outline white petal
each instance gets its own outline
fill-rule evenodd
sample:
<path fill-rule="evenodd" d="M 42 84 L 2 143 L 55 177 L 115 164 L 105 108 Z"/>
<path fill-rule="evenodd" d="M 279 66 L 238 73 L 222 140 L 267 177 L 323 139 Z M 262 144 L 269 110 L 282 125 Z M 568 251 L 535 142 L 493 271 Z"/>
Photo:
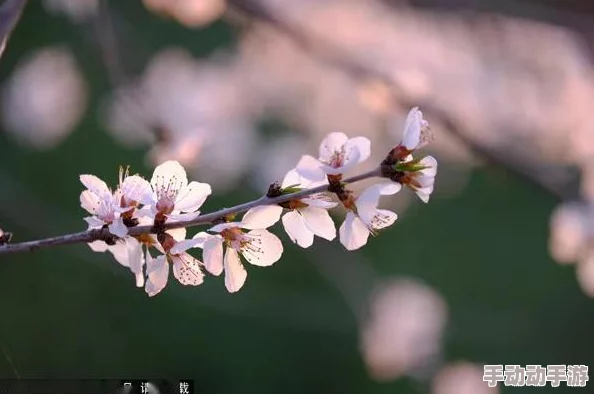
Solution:
<path fill-rule="evenodd" d="M 347 250 L 355 250 L 360 248 L 366 244 L 369 236 L 369 231 L 361 219 L 351 212 L 348 212 L 344 221 L 339 230 L 340 241 Z"/>
<path fill-rule="evenodd" d="M 238 292 L 244 284 L 247 277 L 247 273 L 245 269 L 241 263 L 238 255 L 236 250 L 232 248 L 227 248 L 225 254 L 224 258 L 225 280 L 225 286 L 230 293 Z"/>
<path fill-rule="evenodd" d="M 134 176 L 129 176 L 124 179 L 121 186 L 121 192 L 126 199 L 129 200 L 135 201 L 142 204 L 150 204 L 153 202 L 151 185 L 148 181 L 141 177 L 137 175 L 132 175 Z"/>
<path fill-rule="evenodd" d="M 168 278 L 169 272 L 169 268 L 168 264 L 164 255 L 160 255 L 155 259 L 150 259 L 146 261 L 147 267 L 147 280 L 145 286 L 145 290 L 148 295 L 152 297 L 160 292 L 166 285 Z M 151 256 L 147 254 L 147 257 Z"/>
<path fill-rule="evenodd" d="M 237 227 L 239 227 L 243 224 L 240 222 L 228 222 L 226 223 L 221 223 L 214 226 L 209 229 L 208 230 L 208 231 L 220 233 L 222 231 L 226 229 Z"/>
<path fill-rule="evenodd" d="M 94 193 L 88 190 L 84 190 L 80 195 L 80 201 L 81 207 L 91 214 L 95 214 L 100 203 L 100 198 Z"/>
<path fill-rule="evenodd" d="M 191 248 L 193 248 L 200 244 L 204 242 L 202 239 L 198 238 L 194 238 L 190 239 L 186 239 L 179 241 L 176 242 L 174 246 L 170 249 L 170 253 L 174 254 L 178 254 L 186 251 Z"/>
<path fill-rule="evenodd" d="M 192 220 L 196 218 L 200 215 L 200 211 L 193 212 L 189 213 L 179 213 L 175 211 L 170 214 L 167 215 L 168 220 L 175 221 L 185 221 Z"/>
<path fill-rule="evenodd" d="M 211 236 L 204 242 L 203 251 L 203 257 L 205 268 L 212 274 L 217 276 L 220 275 L 223 270 L 223 239 L 219 236 Z"/>
<path fill-rule="evenodd" d="M 320 161 L 309 155 L 303 155 L 299 161 L 295 169 L 301 176 L 311 182 L 317 183 L 326 182 L 326 175 L 322 168 L 322 164 Z"/>
<path fill-rule="evenodd" d="M 205 232 L 200 232 L 196 234 L 191 238 L 198 240 L 197 245 L 196 243 L 195 247 L 200 248 L 204 248 L 204 246 L 205 242 L 213 235 L 211 235 Z"/>
<path fill-rule="evenodd" d="M 248 210 L 243 217 L 241 223 L 241 228 L 252 229 L 263 229 L 271 226 L 278 222 L 283 211 L 283 208 L 277 205 L 262 205 Z"/>
<path fill-rule="evenodd" d="M 167 190 L 178 191 L 186 187 L 188 183 L 186 172 L 179 162 L 175 161 L 166 161 L 155 168 L 151 181 L 151 185 L 154 191 L 158 194 Z"/>
<path fill-rule="evenodd" d="M 168 230 L 165 232 L 170 235 L 177 241 L 183 241 L 186 237 L 186 228 L 182 227 L 181 228 L 177 228 Z"/>
<path fill-rule="evenodd" d="M 371 151 L 371 143 L 369 139 L 365 137 L 357 137 L 348 140 L 345 146 L 347 152 L 358 151 L 357 159 L 357 163 L 361 163 L 365 161 L 369 158 Z"/>
<path fill-rule="evenodd" d="M 388 210 L 378 209 L 371 223 L 370 223 L 374 229 L 382 229 L 391 226 L 395 222 L 397 218 L 397 214 L 393 212 Z"/>
<path fill-rule="evenodd" d="M 108 245 L 103 241 L 101 241 L 97 240 L 99 241 L 94 241 L 90 243 L 86 244 L 95 252 L 104 252 L 108 250 Z"/>
<path fill-rule="evenodd" d="M 338 132 L 334 132 L 327 135 L 321 143 L 319 149 L 319 158 L 325 161 L 329 160 L 336 151 L 341 151 L 348 140 L 348 137 L 344 133 Z"/>
<path fill-rule="evenodd" d="M 92 217 L 85 217 L 84 219 L 89 225 L 89 229 L 97 229 L 101 228 L 105 224 L 104 221 L 101 220 L 94 216 L 90 216 Z"/>
<path fill-rule="evenodd" d="M 419 145 L 421 138 L 421 134 L 422 122 L 423 120 L 421 111 L 419 111 L 418 107 L 413 107 L 409 112 L 405 121 L 403 135 L 401 144 L 405 146 L 409 150 L 413 150 Z"/>
<path fill-rule="evenodd" d="M 201 207 L 207 198 L 212 192 L 211 186 L 206 183 L 201 183 L 193 181 L 180 191 L 175 202 L 175 211 L 193 212 Z"/>
<path fill-rule="evenodd" d="M 363 191 L 361 195 L 355 201 L 357 208 L 358 215 L 366 222 L 370 222 L 375 214 L 379 201 L 380 195 L 389 195 L 397 193 L 402 187 L 399 183 L 393 182 L 383 182 L 371 186 Z"/>
<path fill-rule="evenodd" d="M 283 251 L 282 243 L 278 237 L 266 230 L 262 229 L 255 229 L 245 234 L 251 241 L 244 247 L 240 251 L 247 261 L 254 265 L 261 266 L 270 266 L 280 259 Z"/>
<path fill-rule="evenodd" d="M 432 188 L 430 189 L 423 188 L 421 189 L 416 189 L 415 192 L 422 202 L 427 203 L 429 202 L 431 193 L 432 193 Z"/>
<path fill-rule="evenodd" d="M 110 190 L 106 183 L 99 178 L 93 175 L 83 174 L 85 175 L 80 175 L 79 179 L 84 186 L 88 189 L 94 193 L 99 196 L 106 194 L 111 194 Z"/>
<path fill-rule="evenodd" d="M 310 181 L 302 177 L 296 169 L 290 169 L 292 170 L 288 171 L 283 180 L 280 187 L 285 188 L 291 186 L 297 185 L 303 187 L 307 187 L 307 184 L 311 183 L 310 182 Z"/>
<path fill-rule="evenodd" d="M 430 156 L 427 156 L 422 159 L 419 162 L 420 165 L 428 167 L 420 171 L 425 175 L 428 176 L 432 176 L 434 177 L 437 173 L 437 169 L 438 165 L 437 161 L 434 157 Z"/>
<path fill-rule="evenodd" d="M 339 204 L 331 199 L 333 198 L 328 194 L 321 193 L 317 193 L 301 199 L 301 201 L 310 206 L 327 209 L 334 208 Z"/>
<path fill-rule="evenodd" d="M 330 241 L 336 238 L 336 228 L 334 222 L 326 209 L 314 207 L 310 206 L 299 210 L 305 221 L 306 226 L 316 235 Z"/>
<path fill-rule="evenodd" d="M 303 218 L 297 211 L 290 211 L 285 214 L 282 218 L 283 225 L 287 234 L 292 241 L 297 244 L 303 248 L 310 247 L 313 243 L 314 237 L 314 233 L 307 227 Z"/>
<path fill-rule="evenodd" d="M 110 233 L 119 237 L 123 237 L 127 235 L 128 231 L 128 229 L 123 222 L 123 219 L 119 218 L 111 223 L 108 227 Z"/>
<path fill-rule="evenodd" d="M 129 267 L 129 260 L 128 245 L 125 239 L 117 240 L 115 244 L 108 247 L 109 251 L 120 264 L 126 267 Z"/>
<path fill-rule="evenodd" d="M 180 253 L 182 254 L 172 256 L 173 264 L 173 271 L 175 276 L 181 284 L 186 285 L 197 286 L 203 283 L 204 274 L 200 268 L 200 262 L 196 259 L 187 253 Z"/>

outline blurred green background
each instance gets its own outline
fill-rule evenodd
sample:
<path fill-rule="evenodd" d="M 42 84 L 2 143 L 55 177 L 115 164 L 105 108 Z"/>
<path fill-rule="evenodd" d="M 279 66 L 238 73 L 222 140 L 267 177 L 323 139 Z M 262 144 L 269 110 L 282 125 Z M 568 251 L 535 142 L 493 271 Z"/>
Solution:
<path fill-rule="evenodd" d="M 496 364 L 594 364 L 594 322 L 592 302 L 581 293 L 573 269 L 556 265 L 547 253 L 548 219 L 556 201 L 499 170 L 489 169 L 473 173 L 467 187 L 456 197 L 437 197 L 426 206 L 416 201 L 397 223 L 358 252 L 346 253 L 338 243 L 316 242 L 312 248 L 304 251 L 287 243 L 283 258 L 269 270 L 246 265 L 249 275 L 245 287 L 238 294 L 227 294 L 221 277 L 211 278 L 197 288 L 183 287 L 171 278 L 165 290 L 155 298 L 148 298 L 142 289 L 135 288 L 132 275 L 106 254 L 92 254 L 85 244 L 0 257 L 0 378 L 61 378 L 195 378 L 198 392 L 221 393 L 292 393 L 315 392 L 358 393 L 419 393 L 427 390 L 408 377 L 392 383 L 375 382 L 369 377 L 359 349 L 359 328 L 351 307 L 326 273 L 359 264 L 368 265 L 382 277 L 407 276 L 420 279 L 438 290 L 448 302 L 449 320 L 445 336 L 444 360 Z M 44 45 L 63 43 L 72 48 L 90 86 L 91 102 L 85 119 L 63 144 L 50 151 L 36 151 L 14 143 L 3 131 L 0 135 L 0 224 L 14 233 L 13 242 L 83 230 L 85 225 L 78 199 L 81 188 L 77 175 L 91 172 L 114 184 L 119 164 L 130 164 L 134 170 L 149 176 L 153 169 L 143 167 L 145 151 L 122 148 L 100 126 L 95 109 L 109 89 L 108 78 L 100 62 L 89 25 L 78 26 L 61 17 L 49 17 L 37 0 L 29 3 L 0 63 L 0 81 L 4 81 L 24 55 Z M 182 45 L 198 56 L 205 55 L 222 46 L 233 46 L 234 29 L 220 21 L 204 30 L 190 30 L 154 15 L 135 2 L 125 2 L 117 7 L 142 39 L 143 48 L 135 48 L 141 56 L 171 45 Z M 215 192 L 204 210 L 212 210 L 258 196 L 239 190 L 224 196 Z M 501 392 L 565 393 L 571 388 L 501 388 Z"/>

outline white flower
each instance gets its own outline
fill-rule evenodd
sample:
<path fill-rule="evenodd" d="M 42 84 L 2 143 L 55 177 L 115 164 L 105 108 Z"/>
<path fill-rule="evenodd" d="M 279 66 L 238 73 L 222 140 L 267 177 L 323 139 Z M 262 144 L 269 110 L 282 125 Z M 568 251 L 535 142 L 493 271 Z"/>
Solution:
<path fill-rule="evenodd" d="M 248 211 L 244 217 L 244 220 L 256 217 L 260 218 L 259 220 L 271 225 L 277 222 L 280 218 L 284 208 L 289 210 L 282 218 L 282 223 L 287 234 L 293 242 L 304 248 L 310 247 L 313 243 L 315 235 L 331 241 L 336 237 L 336 229 L 334 223 L 327 210 L 336 206 L 338 204 L 330 200 L 328 196 L 322 193 L 318 193 L 297 200 L 293 200 L 279 205 L 266 205 L 253 208 Z M 282 189 L 290 187 L 309 188 L 316 186 L 312 183 L 299 175 L 296 170 L 291 170 L 286 175 L 281 185 Z"/>
<path fill-rule="evenodd" d="M 174 275 L 179 282 L 184 285 L 198 286 L 203 283 L 204 278 L 204 274 L 201 269 L 202 262 L 192 256 L 186 252 L 188 249 L 200 246 L 203 241 L 197 238 L 185 240 L 185 228 L 183 232 L 179 231 L 172 234 L 168 231 L 163 248 L 166 254 L 153 258 L 148 252 L 146 255 L 146 271 L 147 279 L 145 287 L 146 293 L 152 297 L 159 293 L 165 286 L 167 282 L 169 274 L 169 264 L 173 265 L 173 271 Z"/>
<path fill-rule="evenodd" d="M 136 287 L 144 287 L 144 275 L 143 270 L 145 263 L 145 259 L 149 257 L 144 255 L 149 255 L 148 246 L 143 254 L 142 243 L 137 239 L 131 236 L 127 236 L 116 241 L 115 245 L 107 246 L 107 250 L 112 253 L 115 259 L 122 265 L 129 268 L 136 278 Z"/>
<path fill-rule="evenodd" d="M 218 224 L 207 231 L 219 233 L 212 235 L 202 232 L 193 237 L 202 241 L 204 265 L 207 270 L 214 275 L 220 275 L 224 268 L 225 274 L 225 286 L 230 293 L 239 291 L 244 284 L 247 277 L 247 273 L 240 260 L 239 254 L 243 256 L 250 264 L 258 266 L 270 266 L 280 259 L 283 249 L 281 241 L 274 235 L 263 228 L 270 226 L 262 221 L 261 215 L 245 215 L 241 222 L 233 222 Z M 223 244 L 227 246 L 223 254 Z M 243 229 L 251 230 L 246 233 Z M 269 222 L 269 217 L 264 220 Z"/>
<path fill-rule="evenodd" d="M 193 218 L 199 215 L 199 209 L 211 193 L 211 186 L 205 183 L 193 182 L 188 183 L 186 172 L 179 162 L 175 161 L 166 161 L 155 168 L 151 181 L 151 185 L 153 190 L 150 200 L 151 211 L 156 220 L 164 221 L 168 218 L 183 220 Z"/>
<path fill-rule="evenodd" d="M 344 221 L 339 230 L 340 240 L 347 250 L 354 250 L 358 249 L 366 244 L 370 233 L 374 234 L 378 230 L 385 228 L 393 224 L 397 218 L 397 214 L 388 210 L 377 209 L 379 199 L 381 195 L 391 195 L 397 193 L 401 188 L 401 184 L 389 182 L 377 184 L 368 188 L 357 198 L 352 206 L 346 206 L 349 210 Z"/>
<path fill-rule="evenodd" d="M 426 156 L 419 161 L 411 165 L 411 168 L 415 171 L 405 171 L 403 176 L 397 181 L 411 188 L 423 202 L 427 203 L 434 189 L 435 178 L 437 171 L 437 162 L 435 158 L 431 156 Z M 404 163 L 404 167 L 408 164 Z"/>
<path fill-rule="evenodd" d="M 119 202 L 118 193 L 112 193 L 104 181 L 93 175 L 81 175 L 80 180 L 87 189 L 82 192 L 80 196 L 80 201 L 82 208 L 93 215 L 84 219 L 89 225 L 89 229 L 99 229 L 106 225 L 111 233 L 119 237 L 124 237 L 128 230 L 121 217 L 121 213 L 129 209 L 120 207 Z"/>
<path fill-rule="evenodd" d="M 417 107 L 413 107 L 409 112 L 406 118 L 401 142 L 400 145 L 407 149 L 410 152 L 420 149 L 428 144 L 431 140 L 431 136 L 429 132 L 429 126 L 427 121 L 423 119 L 423 114 Z"/>
<path fill-rule="evenodd" d="M 370 140 L 364 137 L 358 137 L 349 139 L 344 133 L 334 132 L 328 135 L 321 143 L 319 149 L 319 158 L 316 159 L 309 155 L 303 156 L 296 169 L 302 176 L 313 181 L 318 181 L 320 177 L 320 170 L 329 175 L 336 175 L 344 173 L 356 165 L 365 161 L 370 155 Z"/>

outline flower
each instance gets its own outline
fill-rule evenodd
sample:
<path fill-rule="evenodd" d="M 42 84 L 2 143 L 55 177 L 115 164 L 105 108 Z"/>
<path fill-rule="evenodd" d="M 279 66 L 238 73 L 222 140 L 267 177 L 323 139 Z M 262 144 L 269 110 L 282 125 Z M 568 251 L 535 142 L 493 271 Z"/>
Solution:
<path fill-rule="evenodd" d="M 370 155 L 370 140 L 364 137 L 358 137 L 349 139 L 344 133 L 334 132 L 326 136 L 320 145 L 319 150 L 319 158 L 316 159 L 308 155 L 303 156 L 296 169 L 299 174 L 307 179 L 314 181 L 320 181 L 320 174 L 336 175 L 344 173 L 356 165 L 365 161 Z"/>
<path fill-rule="evenodd" d="M 208 231 L 218 233 L 213 235 L 202 232 L 193 237 L 202 241 L 204 265 L 207 270 L 214 275 L 220 275 L 224 268 L 225 274 L 225 286 L 230 293 L 239 291 L 244 284 L 247 277 L 247 273 L 240 259 L 241 254 L 250 264 L 263 267 L 272 265 L 281 258 L 283 248 L 280 239 L 265 229 L 269 224 L 269 217 L 253 213 L 250 215 L 246 214 L 241 222 L 231 222 L 219 224 L 212 227 Z M 223 244 L 227 246 L 223 255 Z M 251 230 L 246 233 L 243 229 Z"/>
<path fill-rule="evenodd" d="M 344 221 L 339 230 L 340 240 L 347 250 L 354 250 L 358 249 L 366 244 L 370 233 L 374 234 L 379 230 L 389 226 L 393 224 L 397 218 L 397 214 L 388 210 L 377 209 L 379 199 L 381 195 L 391 195 L 397 193 L 401 188 L 401 184 L 389 182 L 384 183 L 376 184 L 368 188 L 356 199 L 343 202 L 344 206 L 349 210 Z"/>
<path fill-rule="evenodd" d="M 146 205 L 150 205 L 151 215 L 158 221 L 165 222 L 167 218 L 171 218 L 181 220 L 188 220 L 199 215 L 198 207 L 200 208 L 212 191 L 210 185 L 205 183 L 193 182 L 188 183 L 186 172 L 179 162 L 175 161 L 166 161 L 155 168 L 151 181 L 153 193 L 150 197 L 150 202 Z"/>
<path fill-rule="evenodd" d="M 187 253 L 188 249 L 201 245 L 202 239 L 197 238 L 189 239 L 185 239 L 185 229 L 180 229 L 184 231 L 179 231 L 173 234 L 167 232 L 159 235 L 159 241 L 163 250 L 166 253 L 155 258 L 148 253 L 146 255 L 146 271 L 147 279 L 145 287 L 146 293 L 152 297 L 159 293 L 165 286 L 167 282 L 169 274 L 169 264 L 173 265 L 173 272 L 175 277 L 181 284 L 186 285 L 197 286 L 203 283 L 204 275 L 201 269 L 202 262 Z"/>
<path fill-rule="evenodd" d="M 151 204 L 151 186 L 148 181 L 138 175 L 134 175 L 130 176 L 127 168 L 124 172 L 124 169 L 120 167 L 119 180 L 119 185 L 118 189 L 121 193 L 120 204 L 121 208 L 126 208 L 130 207 L 135 208 L 140 204 Z"/>
<path fill-rule="evenodd" d="M 120 207 L 118 197 L 120 193 L 112 193 L 105 182 L 93 175 L 81 175 L 80 180 L 87 189 L 82 192 L 80 196 L 80 201 L 82 208 L 93 215 L 84 219 L 89 225 L 89 229 L 99 229 L 107 224 L 110 233 L 119 237 L 125 236 L 128 231 L 121 217 L 121 213 L 131 208 L 124 208 Z"/>
<path fill-rule="evenodd" d="M 435 177 L 437 172 L 437 162 L 435 158 L 431 156 L 427 156 L 419 160 L 412 160 L 408 162 L 400 163 L 395 166 L 396 172 L 390 179 L 407 186 L 412 189 L 423 202 L 427 203 L 434 188 Z"/>
<path fill-rule="evenodd" d="M 328 196 L 322 193 L 317 193 L 304 198 L 294 200 L 276 205 L 264 205 L 250 209 L 246 214 L 247 218 L 257 216 L 271 225 L 279 220 L 284 209 L 289 209 L 282 218 L 283 226 L 287 234 L 293 242 L 304 248 L 310 247 L 313 243 L 315 235 L 330 241 L 336 237 L 336 229 L 334 223 L 327 210 L 336 206 L 336 202 L 331 201 Z M 297 171 L 293 169 L 286 174 L 280 187 L 280 195 L 284 192 L 294 192 L 303 188 L 315 187 L 315 184 L 299 175 Z"/>

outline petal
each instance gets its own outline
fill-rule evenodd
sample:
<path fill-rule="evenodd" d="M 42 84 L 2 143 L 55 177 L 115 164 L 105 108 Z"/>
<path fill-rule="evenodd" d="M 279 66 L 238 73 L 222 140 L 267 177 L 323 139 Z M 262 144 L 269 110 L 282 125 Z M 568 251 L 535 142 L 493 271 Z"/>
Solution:
<path fill-rule="evenodd" d="M 327 209 L 336 207 L 339 204 L 335 201 L 333 201 L 331 194 L 321 193 L 317 193 L 301 199 L 302 202 L 310 206 Z"/>
<path fill-rule="evenodd" d="M 196 259 L 187 253 L 181 253 L 181 254 L 172 256 L 173 262 L 173 269 L 174 275 L 182 285 L 198 286 L 204 282 L 204 274 L 200 268 L 200 262 Z"/>
<path fill-rule="evenodd" d="M 110 233 L 119 237 L 123 237 L 127 235 L 128 231 L 128 230 L 127 226 L 123 223 L 123 219 L 119 218 L 111 223 L 108 227 Z"/>
<path fill-rule="evenodd" d="M 80 195 L 80 201 L 81 207 L 91 214 L 95 214 L 100 203 L 100 198 L 94 193 L 88 190 L 84 190 Z"/>
<path fill-rule="evenodd" d="M 330 241 L 336 238 L 336 229 L 335 224 L 327 210 L 320 208 L 310 206 L 299 210 L 304 219 L 306 226 L 316 235 Z"/>
<path fill-rule="evenodd" d="M 108 247 L 109 252 L 111 252 L 117 262 L 126 267 L 129 267 L 129 260 L 128 245 L 125 239 L 117 240 L 115 244 Z"/>
<path fill-rule="evenodd" d="M 397 219 L 397 214 L 391 211 L 387 210 L 378 209 L 371 223 L 372 227 L 379 230 L 391 226 Z"/>
<path fill-rule="evenodd" d="M 240 222 L 228 222 L 226 223 L 221 223 L 214 226 L 209 229 L 208 230 L 208 231 L 220 233 L 222 231 L 226 229 L 237 227 L 240 227 L 242 223 Z"/>
<path fill-rule="evenodd" d="M 170 253 L 175 254 L 183 253 L 184 252 L 191 248 L 193 248 L 200 244 L 204 242 L 202 239 L 198 238 L 194 238 L 190 239 L 186 239 L 179 241 L 176 242 L 174 246 L 170 249 Z"/>
<path fill-rule="evenodd" d="M 425 157 L 419 161 L 419 165 L 425 166 L 426 168 L 420 171 L 425 175 L 428 176 L 432 176 L 434 177 L 437 173 L 437 169 L 438 165 L 437 161 L 434 157 L 430 156 Z"/>
<path fill-rule="evenodd" d="M 352 212 L 348 212 L 344 221 L 339 230 L 340 241 L 347 250 L 355 250 L 360 248 L 366 244 L 369 236 L 369 231 L 363 221 Z"/>
<path fill-rule="evenodd" d="M 298 185 L 303 187 L 307 187 L 307 184 L 311 183 L 310 182 L 310 181 L 302 177 L 296 169 L 290 169 L 292 170 L 288 171 L 283 180 L 281 184 L 281 188 L 285 188 L 289 186 Z"/>
<path fill-rule="evenodd" d="M 319 157 L 323 160 L 327 160 L 331 158 L 335 151 L 341 151 L 348 140 L 348 137 L 344 133 L 338 132 L 334 132 L 327 135 L 321 143 L 319 149 Z"/>
<path fill-rule="evenodd" d="M 175 202 L 175 211 L 193 212 L 200 208 L 208 197 L 212 192 L 211 186 L 206 183 L 201 183 L 193 181 L 180 191 Z"/>
<path fill-rule="evenodd" d="M 248 210 L 243 217 L 241 223 L 241 228 L 252 229 L 262 229 L 267 228 L 278 222 L 283 211 L 283 208 L 277 205 L 262 205 Z"/>
<path fill-rule="evenodd" d="M 430 196 L 433 190 L 431 187 L 431 189 L 427 188 L 424 188 L 420 189 L 416 189 L 415 192 L 421 201 L 425 203 L 428 203 L 430 199 Z"/>
<path fill-rule="evenodd" d="M 279 238 L 265 229 L 256 229 L 251 231 L 244 235 L 251 241 L 246 246 L 241 249 L 241 253 L 247 261 L 254 265 L 261 266 L 270 266 L 280 259 L 283 251 L 283 247 Z"/>
<path fill-rule="evenodd" d="M 212 274 L 217 276 L 220 275 L 223 270 L 223 239 L 219 236 L 210 236 L 204 244 L 203 251 L 203 257 L 205 268 Z"/>
<path fill-rule="evenodd" d="M 89 190 L 99 196 L 106 194 L 111 194 L 110 190 L 106 183 L 96 176 L 87 174 L 82 174 L 79 178 L 82 184 Z"/>
<path fill-rule="evenodd" d="M 196 234 L 191 238 L 198 240 L 198 243 L 194 246 L 200 248 L 204 248 L 204 246 L 205 242 L 213 235 L 211 235 L 205 232 L 200 232 Z"/>
<path fill-rule="evenodd" d="M 186 228 L 182 227 L 181 228 L 177 228 L 168 230 L 165 232 L 170 235 L 177 241 L 182 241 L 185 239 L 186 235 Z"/>
<path fill-rule="evenodd" d="M 125 178 L 120 186 L 121 192 L 126 199 L 138 202 L 142 204 L 152 204 L 153 200 L 152 191 L 151 186 L 149 182 L 143 178 L 137 175 L 133 175 Z"/>
<path fill-rule="evenodd" d="M 160 255 L 155 259 L 151 258 L 146 261 L 147 267 L 147 280 L 145 286 L 145 290 L 148 295 L 152 297 L 160 292 L 166 285 L 168 278 L 169 272 L 169 268 L 166 259 L 164 255 Z M 147 258 L 151 255 L 147 254 Z"/>
<path fill-rule="evenodd" d="M 379 203 L 379 199 L 381 195 L 389 195 L 394 194 L 400 190 L 402 186 L 398 183 L 394 182 L 383 182 L 371 186 L 363 191 L 361 195 L 357 198 L 355 202 L 358 214 L 363 221 L 369 223 L 375 215 L 377 207 Z"/>
<path fill-rule="evenodd" d="M 371 143 L 369 139 L 365 137 L 356 137 L 348 140 L 345 147 L 347 152 L 356 151 L 358 152 L 358 162 L 356 163 L 361 163 L 365 161 L 369 158 L 371 151 Z"/>
<path fill-rule="evenodd" d="M 166 161 L 155 168 L 150 183 L 156 193 L 167 190 L 176 190 L 178 191 L 186 187 L 188 183 L 186 172 L 182 165 L 176 161 Z"/>
<path fill-rule="evenodd" d="M 244 284 L 247 277 L 247 273 L 245 269 L 241 263 L 238 255 L 236 250 L 232 248 L 227 248 L 225 254 L 224 258 L 225 280 L 225 286 L 230 293 L 238 292 Z"/>
<path fill-rule="evenodd" d="M 413 107 L 409 112 L 405 121 L 405 122 L 401 144 L 405 146 L 408 150 L 414 150 L 419 144 L 421 140 L 421 134 L 422 122 L 423 120 L 421 111 L 419 111 L 418 107 Z"/>
<path fill-rule="evenodd" d="M 299 174 L 301 176 L 311 182 L 317 182 L 321 183 L 326 181 L 326 175 L 322 168 L 322 164 L 320 161 L 309 155 L 303 155 L 299 161 L 295 169 Z"/>
<path fill-rule="evenodd" d="M 104 252 L 108 250 L 108 245 L 103 241 L 101 241 L 97 240 L 99 241 L 94 241 L 90 243 L 86 244 L 95 252 Z"/>
<path fill-rule="evenodd" d="M 90 229 L 97 229 L 102 228 L 105 223 L 101 220 L 94 216 L 90 216 L 92 217 L 85 217 L 84 219 L 88 224 Z"/>
<path fill-rule="evenodd" d="M 168 220 L 175 221 L 186 221 L 195 219 L 200 215 L 200 211 L 193 212 L 189 213 L 178 213 L 178 211 L 174 211 L 173 213 L 167 215 Z"/>
<path fill-rule="evenodd" d="M 303 218 L 297 211 L 290 211 L 285 214 L 282 218 L 283 225 L 287 234 L 293 242 L 304 248 L 310 247 L 313 243 L 314 239 L 314 233 L 307 227 Z"/>

